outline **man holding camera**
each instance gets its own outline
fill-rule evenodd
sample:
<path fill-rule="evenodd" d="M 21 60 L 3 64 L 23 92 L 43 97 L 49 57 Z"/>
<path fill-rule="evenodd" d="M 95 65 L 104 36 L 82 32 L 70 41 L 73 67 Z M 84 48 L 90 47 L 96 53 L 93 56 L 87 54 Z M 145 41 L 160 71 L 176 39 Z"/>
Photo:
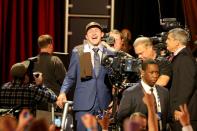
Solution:
<path fill-rule="evenodd" d="M 166 59 L 162 57 L 159 57 L 154 48 L 152 42 L 150 38 L 146 37 L 140 37 L 135 40 L 133 45 L 134 47 L 135 52 L 138 56 L 138 57 L 144 61 L 144 60 L 151 59 L 156 60 L 159 66 L 159 68 L 160 74 L 158 79 L 156 83 L 158 85 L 164 87 L 166 87 L 170 79 L 171 75 L 171 67 L 170 62 Z"/>
<path fill-rule="evenodd" d="M 107 109 L 111 99 L 111 90 L 108 85 L 107 76 L 107 70 L 101 65 L 101 61 L 103 57 L 104 57 L 111 52 L 105 48 L 100 40 L 103 36 L 102 28 L 100 24 L 95 22 L 91 22 L 86 25 L 86 34 L 85 36 L 86 40 L 84 40 L 83 44 L 78 46 L 73 49 L 69 67 L 68 72 L 64 80 L 64 82 L 61 88 L 60 94 L 56 103 L 58 106 L 63 107 L 64 102 L 67 101 L 66 94 L 72 86 L 76 83 L 76 86 L 74 94 L 74 102 L 73 109 L 75 112 L 75 117 L 77 121 L 77 131 L 87 131 L 83 124 L 80 117 L 86 113 L 94 114 L 95 115 L 104 110 Z"/>
<path fill-rule="evenodd" d="M 23 62 L 14 64 L 11 68 L 10 72 L 13 79 L 12 81 L 7 83 L 3 84 L 0 90 L 0 104 L 2 108 L 12 108 L 16 106 L 19 107 L 26 108 L 35 109 L 37 104 L 40 103 L 52 103 L 56 101 L 56 96 L 54 92 L 47 88 L 42 86 L 42 74 L 40 73 L 39 77 L 37 77 L 33 76 L 35 80 L 35 83 L 30 81 L 30 77 L 32 77 L 32 75 L 30 69 L 29 70 L 30 61 L 25 61 Z"/>
<path fill-rule="evenodd" d="M 123 48 L 123 37 L 120 31 L 119 31 L 115 29 L 113 31 L 112 29 L 109 33 L 109 37 L 110 37 L 114 38 L 114 42 L 113 47 L 116 51 L 121 51 Z"/>

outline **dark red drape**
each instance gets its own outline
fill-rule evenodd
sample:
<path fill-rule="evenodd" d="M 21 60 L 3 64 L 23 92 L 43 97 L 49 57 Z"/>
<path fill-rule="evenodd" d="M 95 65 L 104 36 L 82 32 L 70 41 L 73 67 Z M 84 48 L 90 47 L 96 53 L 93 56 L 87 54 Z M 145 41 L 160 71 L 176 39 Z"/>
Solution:
<path fill-rule="evenodd" d="M 185 18 L 187 25 L 189 28 L 191 32 L 192 38 L 193 41 L 197 40 L 197 1 L 195 0 L 183 0 L 183 6 L 184 10 Z"/>
<path fill-rule="evenodd" d="M 192 39 L 190 46 L 195 57 L 197 57 L 197 44 L 191 44 L 196 41 L 197 41 L 197 1 L 195 0 L 182 0 L 183 9 L 184 9 L 185 22 L 189 29 L 191 34 L 191 41 Z"/>
<path fill-rule="evenodd" d="M 38 52 L 37 43 L 37 38 L 39 35 L 47 33 L 53 36 L 55 45 L 55 51 L 63 51 L 64 41 L 64 0 L 6 0 L 0 0 L 0 57 L 1 61 L 0 68 L 0 80 L 1 84 L 9 80 L 10 80 L 9 72 L 11 65 L 17 62 L 23 61 L 29 57 L 35 56 Z"/>

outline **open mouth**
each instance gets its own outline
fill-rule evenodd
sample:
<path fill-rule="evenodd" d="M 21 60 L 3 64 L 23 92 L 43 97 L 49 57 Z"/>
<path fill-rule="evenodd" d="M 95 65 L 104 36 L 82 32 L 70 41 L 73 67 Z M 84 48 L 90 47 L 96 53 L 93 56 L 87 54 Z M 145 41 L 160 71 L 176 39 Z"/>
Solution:
<path fill-rule="evenodd" d="M 97 39 L 99 37 L 97 36 L 93 36 L 92 39 Z"/>

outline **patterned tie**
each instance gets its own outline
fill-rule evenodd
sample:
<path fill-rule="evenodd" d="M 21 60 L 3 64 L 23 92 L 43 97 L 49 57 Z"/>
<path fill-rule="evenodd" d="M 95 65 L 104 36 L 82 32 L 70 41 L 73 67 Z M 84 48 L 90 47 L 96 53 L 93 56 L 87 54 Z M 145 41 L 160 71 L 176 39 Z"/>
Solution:
<path fill-rule="evenodd" d="M 155 103 L 155 110 L 158 117 L 158 128 L 159 128 L 159 131 L 161 131 L 162 130 L 161 107 L 160 106 L 158 107 L 158 105 L 160 105 L 160 100 L 158 100 L 158 103 L 157 103 L 155 94 L 153 92 L 154 91 L 154 88 L 151 87 L 150 91 L 151 91 L 151 94 L 153 95 L 153 98 L 154 98 L 154 103 Z M 158 91 L 155 88 L 156 92 Z M 158 93 L 157 93 L 158 96 Z M 159 98 L 158 99 L 159 99 Z"/>
<path fill-rule="evenodd" d="M 153 92 L 154 88 L 153 90 L 152 86 L 150 90 L 152 95 L 153 95 L 155 107 L 154 106 L 156 113 L 157 111 L 157 104 L 155 96 Z"/>
<path fill-rule="evenodd" d="M 98 53 L 99 49 L 100 48 L 93 48 L 94 54 L 94 70 L 96 77 L 97 77 L 99 73 L 100 63 L 100 57 Z"/>
<path fill-rule="evenodd" d="M 174 54 L 171 54 L 169 58 L 168 59 L 171 63 L 174 57 Z"/>

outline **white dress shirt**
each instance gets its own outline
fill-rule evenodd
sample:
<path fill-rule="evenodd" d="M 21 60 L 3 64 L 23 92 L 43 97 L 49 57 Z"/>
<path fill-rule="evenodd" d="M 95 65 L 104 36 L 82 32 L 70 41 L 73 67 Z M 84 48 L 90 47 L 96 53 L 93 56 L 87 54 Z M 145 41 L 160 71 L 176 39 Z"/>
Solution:
<path fill-rule="evenodd" d="M 153 93 L 156 100 L 157 108 L 157 112 L 161 112 L 161 107 L 160 100 L 157 90 L 155 86 L 151 87 L 142 80 L 141 81 L 142 86 L 146 93 L 151 94 L 151 89 L 153 89 Z"/>
<path fill-rule="evenodd" d="M 94 46 L 89 43 L 88 42 L 88 41 L 83 42 L 87 44 L 84 45 L 84 52 L 90 52 L 91 56 L 91 60 L 93 68 L 94 68 L 94 51 L 91 49 L 95 48 L 99 48 L 99 49 L 98 53 L 100 58 L 100 63 L 101 61 L 103 49 L 103 47 L 100 43 L 98 46 Z"/>

